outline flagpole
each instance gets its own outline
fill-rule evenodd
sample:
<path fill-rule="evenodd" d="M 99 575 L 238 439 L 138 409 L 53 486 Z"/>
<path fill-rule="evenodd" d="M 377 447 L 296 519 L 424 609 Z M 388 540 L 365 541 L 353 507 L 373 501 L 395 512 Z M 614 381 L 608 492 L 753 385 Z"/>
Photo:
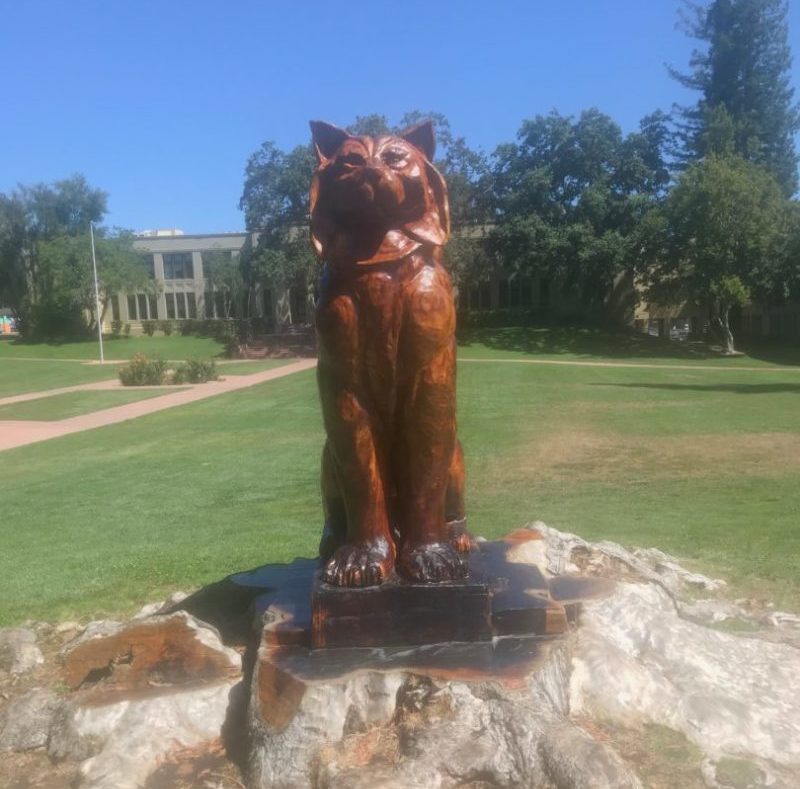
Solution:
<path fill-rule="evenodd" d="M 100 353 L 100 363 L 104 364 L 104 352 L 102 332 L 102 326 L 100 308 L 99 291 L 97 273 L 94 238 L 93 231 L 93 223 L 90 221 L 90 233 L 93 268 L 96 309 L 96 316 Z"/>

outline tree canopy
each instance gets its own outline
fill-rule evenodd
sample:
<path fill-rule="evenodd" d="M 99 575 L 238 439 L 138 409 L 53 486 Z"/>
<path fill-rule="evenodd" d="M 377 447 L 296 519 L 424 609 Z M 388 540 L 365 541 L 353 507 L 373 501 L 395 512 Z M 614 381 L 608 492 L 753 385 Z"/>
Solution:
<path fill-rule="evenodd" d="M 82 174 L 53 183 L 19 188 L 10 195 L 0 195 L 0 301 L 13 310 L 23 331 L 30 335 L 60 336 L 87 331 L 96 321 L 89 224 L 101 222 L 106 212 L 107 193 L 90 186 Z M 112 293 L 123 291 L 150 290 L 155 287 L 142 258 L 133 248 L 133 236 L 127 231 L 100 228 L 96 229 L 96 251 L 101 308 L 104 313 Z"/>
<path fill-rule="evenodd" d="M 786 0 L 713 0 L 707 5 L 687 2 L 683 23 L 687 33 L 701 42 L 703 46 L 692 53 L 687 74 L 671 68 L 672 75 L 683 85 L 701 94 L 695 105 L 679 109 L 679 132 L 683 145 L 681 157 L 684 162 L 691 162 L 710 154 L 734 153 L 769 170 L 779 182 L 786 196 L 792 195 L 798 188 L 798 159 L 794 144 L 794 135 L 800 127 L 800 117 L 790 82 L 791 54 L 788 37 Z"/>
<path fill-rule="evenodd" d="M 730 331 L 729 314 L 732 307 L 745 304 L 752 296 L 764 301 L 787 296 L 786 262 L 791 233 L 792 213 L 777 181 L 768 171 L 734 154 L 709 156 L 688 168 L 680 177 L 662 206 L 648 218 L 649 231 L 648 255 L 641 262 L 641 276 L 648 286 L 651 298 L 666 304 L 689 300 L 708 307 L 712 321 L 716 323 L 729 351 L 733 351 L 733 338 Z"/>
<path fill-rule="evenodd" d="M 637 226 L 656 201 L 662 197 L 670 179 L 662 151 L 667 134 L 665 116 L 657 112 L 643 120 L 637 133 L 624 136 L 615 121 L 595 108 L 575 119 L 553 112 L 523 122 L 516 141 L 499 147 L 493 157 L 492 182 L 495 218 L 490 240 L 492 248 L 507 269 L 529 275 L 550 276 L 576 292 L 585 302 L 603 298 L 617 273 L 633 263 Z"/>
<path fill-rule="evenodd" d="M 247 160 L 243 190 L 239 206 L 244 212 L 247 229 L 260 233 L 256 247 L 245 251 L 240 260 L 246 288 L 253 289 L 260 283 L 300 284 L 314 280 L 317 263 L 311 249 L 308 233 L 308 190 L 316 162 L 311 144 L 298 146 L 288 152 L 281 151 L 272 141 L 267 141 Z M 398 133 L 424 119 L 430 119 L 435 125 L 438 153 L 435 163 L 448 180 L 452 225 L 456 228 L 484 223 L 488 216 L 488 202 L 484 195 L 486 188 L 484 180 L 488 172 L 487 158 L 481 153 L 470 149 L 464 138 L 454 136 L 447 118 L 440 113 L 414 110 L 404 114 L 394 126 L 384 115 L 358 116 L 346 129 L 352 134 L 373 136 Z M 471 248 L 460 258 L 472 261 L 477 266 L 482 264 L 481 247 L 471 241 Z"/>

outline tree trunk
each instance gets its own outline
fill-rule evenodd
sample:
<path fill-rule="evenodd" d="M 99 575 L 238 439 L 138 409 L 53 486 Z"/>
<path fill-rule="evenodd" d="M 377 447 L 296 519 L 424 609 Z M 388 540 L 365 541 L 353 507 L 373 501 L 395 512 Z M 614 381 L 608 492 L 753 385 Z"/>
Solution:
<path fill-rule="evenodd" d="M 724 354 L 731 355 L 735 353 L 734 340 L 729 324 L 730 305 L 718 305 L 717 309 L 717 313 L 715 317 L 715 323 L 722 342 L 724 346 Z"/>

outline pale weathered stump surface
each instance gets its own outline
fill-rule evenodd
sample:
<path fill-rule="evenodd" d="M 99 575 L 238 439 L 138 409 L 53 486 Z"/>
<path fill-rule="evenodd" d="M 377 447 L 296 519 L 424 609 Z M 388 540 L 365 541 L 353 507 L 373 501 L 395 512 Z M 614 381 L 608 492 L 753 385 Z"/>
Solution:
<path fill-rule="evenodd" d="M 510 629 L 526 621 L 517 604 L 529 598 L 562 608 L 568 629 L 559 635 L 496 636 L 486 641 L 406 647 L 310 650 L 311 587 L 318 563 L 310 559 L 240 573 L 184 599 L 148 605 L 129 623 L 26 623 L 25 651 L 43 656 L 22 674 L 0 669 L 0 786 L 30 785 L 60 789 L 188 789 L 211 781 L 222 787 L 351 787 L 616 787 L 657 786 L 661 789 L 741 786 L 792 789 L 800 785 L 800 617 L 757 601 L 722 598 L 723 582 L 684 570 L 676 559 L 653 549 L 627 550 L 613 543 L 590 543 L 539 523 L 480 549 L 502 558 L 506 581 L 492 587 L 494 628 L 511 611 Z M 91 641 L 94 656 L 77 690 L 69 690 L 62 678 L 61 660 Z M 222 674 L 186 682 L 199 652 L 214 655 Z M 215 623 L 230 623 L 222 638 L 208 623 L 167 614 L 183 604 Z M 250 632 L 259 640 L 245 656 L 244 682 L 236 673 L 240 657 L 230 646 L 246 643 Z M 528 590 L 516 596 L 514 577 L 527 578 Z M 189 661 L 183 669 L 174 663 L 182 654 Z"/>
<path fill-rule="evenodd" d="M 496 585 L 492 622 L 514 629 L 531 620 L 517 604 L 531 597 L 561 605 L 569 629 L 559 635 L 496 636 L 493 641 L 404 648 L 310 650 L 298 638 L 290 645 L 269 629 L 281 618 L 269 617 L 252 678 L 249 717 L 248 785 L 253 789 L 285 787 L 446 787 L 467 786 L 572 788 L 641 786 L 636 764 L 627 763 L 592 721 L 630 732 L 658 724 L 701 753 L 669 786 L 684 787 L 687 773 L 701 785 L 723 787 L 732 767 L 756 778 L 747 786 L 787 789 L 800 785 L 800 659 L 792 615 L 748 612 L 746 606 L 715 598 L 724 583 L 683 569 L 675 559 L 655 550 L 628 551 L 613 543 L 592 544 L 537 523 L 535 530 L 518 530 L 500 543 L 504 565 L 516 565 L 505 576 L 543 579 L 517 595 L 513 583 Z M 708 626 L 731 615 L 741 616 L 763 628 L 745 637 Z"/>

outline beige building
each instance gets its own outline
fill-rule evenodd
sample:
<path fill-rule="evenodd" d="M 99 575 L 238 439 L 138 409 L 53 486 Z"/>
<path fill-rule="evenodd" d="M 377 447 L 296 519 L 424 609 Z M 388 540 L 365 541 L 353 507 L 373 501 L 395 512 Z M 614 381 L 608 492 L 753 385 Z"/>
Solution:
<path fill-rule="evenodd" d="M 256 245 L 258 233 L 185 234 L 178 229 L 143 231 L 134 242 L 135 248 L 148 255 L 151 274 L 158 285 L 157 294 L 139 293 L 114 295 L 105 318 L 106 328 L 113 321 L 130 325 L 133 333 L 140 333 L 143 320 L 224 319 L 238 314 L 225 291 L 217 288 L 205 277 L 204 257 L 228 255 L 235 259 L 247 244 Z M 531 278 L 499 273 L 485 281 L 464 289 L 458 298 L 460 311 L 477 312 L 505 310 L 571 317 L 581 315 L 585 309 L 574 297 L 565 295 L 559 285 L 546 278 Z M 689 303 L 662 305 L 645 302 L 630 273 L 618 277 L 595 317 L 601 316 L 651 335 L 674 338 L 700 334 L 708 324 L 707 309 Z M 800 338 L 800 306 L 767 307 L 751 303 L 733 315 L 732 327 L 736 335 L 790 339 Z M 261 287 L 249 298 L 248 315 L 263 318 L 267 326 L 306 322 L 312 316 L 307 288 L 284 289 Z"/>
<path fill-rule="evenodd" d="M 155 293 L 123 293 L 112 295 L 110 307 L 106 313 L 105 322 L 109 328 L 112 321 L 130 325 L 133 333 L 139 333 L 145 320 L 221 319 L 238 316 L 238 305 L 231 304 L 230 295 L 224 289 L 216 288 L 206 276 L 204 265 L 211 257 L 228 256 L 233 260 L 240 255 L 246 243 L 256 244 L 257 233 L 186 234 L 176 229 L 165 230 L 145 231 L 137 235 L 134 247 L 147 255 L 151 274 L 158 286 Z M 290 314 L 293 322 L 303 322 L 306 316 L 305 294 L 260 287 L 250 298 L 247 311 L 250 316 L 264 318 L 269 326 L 286 322 Z"/>
<path fill-rule="evenodd" d="M 688 302 L 668 305 L 647 302 L 641 299 L 636 302 L 634 312 L 634 325 L 637 330 L 656 336 L 682 339 L 688 336 L 700 337 L 709 326 L 709 308 Z M 752 302 L 740 308 L 731 310 L 731 330 L 736 338 L 768 338 L 778 340 L 800 340 L 800 304 L 767 305 Z"/>

